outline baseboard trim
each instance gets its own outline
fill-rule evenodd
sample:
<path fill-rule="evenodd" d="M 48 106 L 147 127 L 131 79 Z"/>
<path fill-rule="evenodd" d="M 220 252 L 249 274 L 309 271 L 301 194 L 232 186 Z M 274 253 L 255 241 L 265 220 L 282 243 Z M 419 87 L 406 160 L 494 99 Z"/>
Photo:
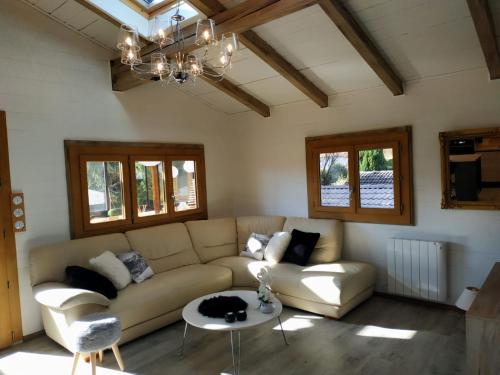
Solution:
<path fill-rule="evenodd" d="M 402 296 L 391 294 L 384 292 L 375 291 L 374 294 L 378 296 L 405 302 L 417 304 L 425 306 L 434 307 L 449 310 L 451 310 L 465 314 L 465 311 L 462 310 L 453 305 L 446 304 L 438 302 L 424 300 Z"/>
<path fill-rule="evenodd" d="M 42 331 L 39 331 L 23 336 L 23 342 L 32 340 L 39 337 L 47 335 L 46 334 L 44 330 L 40 330 Z"/>

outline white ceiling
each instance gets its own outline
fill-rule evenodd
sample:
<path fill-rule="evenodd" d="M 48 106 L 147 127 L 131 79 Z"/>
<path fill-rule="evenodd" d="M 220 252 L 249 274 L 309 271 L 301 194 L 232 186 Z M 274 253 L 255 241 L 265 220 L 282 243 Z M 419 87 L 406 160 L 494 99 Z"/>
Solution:
<path fill-rule="evenodd" d="M 346 5 L 405 81 L 416 80 L 485 67 L 485 63 L 471 17 L 465 0 L 345 0 Z M 329 95 L 371 88 L 384 85 L 344 37 L 318 5 L 303 10 L 253 29 L 257 33 L 314 83 Z M 232 81 L 267 104 L 274 106 L 309 99 L 244 46 L 227 77 Z M 117 27 L 71 0 L 25 0 L 65 25 L 108 49 L 115 49 Z M 247 107 L 199 79 L 195 86 L 185 86 L 182 90 L 198 98 L 212 107 L 229 114 L 248 111 Z M 490 1 L 497 26 L 497 34 L 500 43 L 500 1 Z M 228 9 L 243 0 L 221 0 Z"/>

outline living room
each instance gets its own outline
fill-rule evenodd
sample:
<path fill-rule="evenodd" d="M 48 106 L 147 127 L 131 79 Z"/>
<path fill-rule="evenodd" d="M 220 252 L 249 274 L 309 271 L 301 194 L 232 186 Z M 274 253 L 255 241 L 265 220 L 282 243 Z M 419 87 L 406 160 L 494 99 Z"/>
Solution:
<path fill-rule="evenodd" d="M 317 0 L 196 0 L 190 1 L 94 0 L 0 0 L 0 193 L 4 239 L 0 242 L 1 328 L 0 374 L 120 374 L 255 374 L 259 373 L 426 374 L 499 374 L 500 265 L 499 186 L 500 2 L 493 0 Z M 109 275 L 116 297 L 109 298 L 90 287 L 69 286 L 68 267 L 76 266 L 103 276 L 90 261 L 112 252 L 110 262 L 128 271 L 123 288 Z M 112 340 L 98 348 L 76 350 L 85 331 L 73 332 L 94 313 L 107 314 L 106 324 L 122 325 Z M 213 293 L 241 298 L 250 306 L 228 317 L 208 318 L 192 307 Z M 141 280 L 120 255 L 135 251 L 152 274 Z M 147 300 L 147 287 L 156 293 L 158 306 Z M 269 296 L 273 312 L 259 312 Z M 216 324 L 201 325 L 202 319 L 217 319 Z"/>

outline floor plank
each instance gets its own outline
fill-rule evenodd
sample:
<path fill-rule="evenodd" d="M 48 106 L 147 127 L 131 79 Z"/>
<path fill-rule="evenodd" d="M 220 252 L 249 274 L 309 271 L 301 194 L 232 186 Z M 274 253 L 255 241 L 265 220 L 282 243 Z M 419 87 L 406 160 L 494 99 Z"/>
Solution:
<path fill-rule="evenodd" d="M 270 323 L 253 330 L 241 332 L 242 346 L 241 373 L 246 375 L 277 374 L 296 374 L 319 375 L 345 374 L 382 375 L 394 374 L 415 375 L 432 374 L 441 375 L 462 374 L 464 370 L 465 346 L 465 328 L 464 315 L 459 312 L 396 300 L 381 296 L 375 296 L 338 321 L 290 308 L 285 308 L 282 319 L 290 346 L 284 345 L 277 323 Z M 103 363 L 98 364 L 98 375 L 134 374 L 141 375 L 171 374 L 180 375 L 205 374 L 210 375 L 233 374 L 228 333 L 205 331 L 190 327 L 183 357 L 179 352 L 184 326 L 183 322 L 179 322 L 120 347 L 126 368 L 125 372 L 121 372 L 111 352 L 107 350 Z M 55 374 L 69 374 L 73 358 L 69 353 L 46 337 L 42 336 L 0 352 L 0 375 Z M 90 374 L 90 366 L 80 360 L 77 374 Z"/>

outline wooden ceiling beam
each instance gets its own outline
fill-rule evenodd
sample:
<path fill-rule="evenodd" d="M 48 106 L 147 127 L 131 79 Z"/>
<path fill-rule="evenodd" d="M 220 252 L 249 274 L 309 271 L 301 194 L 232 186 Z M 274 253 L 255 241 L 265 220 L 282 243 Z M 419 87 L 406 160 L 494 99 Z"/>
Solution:
<path fill-rule="evenodd" d="M 328 95 L 323 92 L 291 64 L 272 47 L 254 32 L 250 30 L 240 34 L 240 39 L 243 44 L 279 73 L 293 85 L 322 108 L 328 107 Z"/>
<path fill-rule="evenodd" d="M 490 75 L 490 79 L 500 79 L 500 53 L 496 36 L 495 27 L 488 0 L 467 0 L 468 5 L 482 49 Z"/>
<path fill-rule="evenodd" d="M 203 80 L 219 90 L 225 93 L 238 101 L 244 105 L 258 113 L 264 117 L 270 117 L 270 107 L 253 96 L 249 94 L 233 83 L 226 78 L 221 80 L 207 75 L 200 76 Z"/>
<path fill-rule="evenodd" d="M 254 32 L 249 30 L 240 34 L 240 40 L 243 44 L 274 69 L 297 88 L 321 107 L 321 108 L 328 107 L 328 96 L 317 87 L 272 47 Z M 207 17 L 212 17 L 217 24 L 229 20 L 234 22 L 265 7 L 278 2 L 277 0 L 253 0 L 251 4 L 243 3 L 227 11 L 218 1 L 206 0 L 194 0 L 190 3 L 200 10 L 205 9 Z M 116 74 L 128 69 L 114 62 L 113 72 Z M 195 50 L 194 39 L 194 34 L 186 39 L 185 45 L 191 45 Z M 176 47 L 171 48 L 167 47 L 164 51 L 169 55 L 176 53 Z M 314 2 L 297 2 L 293 7 L 300 3 L 300 8 L 305 4 L 311 4 Z M 147 52 L 143 57 L 144 62 L 149 59 Z M 190 31 L 194 33 L 195 29 Z"/>
<path fill-rule="evenodd" d="M 346 8 L 340 0 L 318 0 L 318 3 L 324 11 L 352 45 L 390 90 L 395 95 L 400 95 L 404 94 L 403 83 L 402 79 L 394 69 L 388 62 Z"/>
<path fill-rule="evenodd" d="M 270 117 L 270 107 L 261 101 L 245 91 L 227 79 L 220 80 L 216 78 L 208 76 L 200 76 L 200 78 L 219 90 L 225 93 L 237 101 L 258 113 L 264 117 Z M 138 86 L 154 81 L 155 80 L 149 80 L 139 79 L 133 71 L 129 70 L 117 74 L 113 76 L 112 83 L 114 91 L 125 91 Z M 212 75 L 216 72 L 211 71 Z"/>

